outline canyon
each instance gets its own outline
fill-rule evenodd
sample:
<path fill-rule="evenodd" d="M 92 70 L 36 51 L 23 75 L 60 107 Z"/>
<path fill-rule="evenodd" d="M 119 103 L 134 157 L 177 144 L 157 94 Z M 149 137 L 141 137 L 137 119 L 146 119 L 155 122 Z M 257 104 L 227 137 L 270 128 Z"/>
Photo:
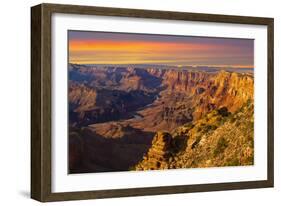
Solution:
<path fill-rule="evenodd" d="M 200 67 L 175 67 L 148 65 L 87 65 L 69 64 L 68 72 L 69 80 L 68 86 L 69 112 L 69 173 L 101 172 L 139 170 L 172 169 L 182 168 L 253 165 L 254 144 L 253 136 L 254 124 L 254 80 L 253 71 L 248 69 L 231 69 Z"/>

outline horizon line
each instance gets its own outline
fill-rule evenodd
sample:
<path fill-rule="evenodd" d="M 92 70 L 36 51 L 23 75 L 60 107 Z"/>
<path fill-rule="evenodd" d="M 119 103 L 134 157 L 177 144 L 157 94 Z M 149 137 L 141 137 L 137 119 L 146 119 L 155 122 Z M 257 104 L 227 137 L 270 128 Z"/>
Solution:
<path fill-rule="evenodd" d="M 212 65 L 197 64 L 189 65 L 176 65 L 158 64 L 140 63 L 105 63 L 97 63 L 91 62 L 87 63 L 73 62 L 69 62 L 69 64 L 89 65 L 141 65 L 146 66 L 144 65 L 153 66 L 161 66 L 172 67 L 176 67 L 180 68 L 183 67 L 213 67 L 222 68 L 226 67 L 231 68 L 243 68 L 254 69 L 254 65 Z"/>

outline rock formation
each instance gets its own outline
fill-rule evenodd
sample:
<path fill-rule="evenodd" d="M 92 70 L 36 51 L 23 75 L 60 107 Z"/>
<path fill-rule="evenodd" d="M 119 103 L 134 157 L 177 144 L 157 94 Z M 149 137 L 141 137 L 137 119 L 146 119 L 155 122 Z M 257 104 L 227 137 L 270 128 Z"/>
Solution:
<path fill-rule="evenodd" d="M 159 148 L 157 138 L 160 135 L 156 135 L 150 150 L 140 163 L 136 165 L 136 170 L 150 170 L 165 169 L 188 168 L 196 168 L 211 167 L 228 166 L 251 165 L 254 163 L 254 141 L 253 106 L 252 102 L 248 102 L 238 111 L 232 114 L 227 111 L 226 107 L 208 113 L 205 117 L 197 121 L 182 126 L 175 129 L 171 134 L 165 133 L 166 136 L 171 138 L 166 142 L 165 147 Z M 179 144 L 175 143 L 180 140 Z"/>
<path fill-rule="evenodd" d="M 152 145 L 147 154 L 148 155 L 144 155 L 143 162 L 136 166 L 135 170 L 145 170 L 162 169 L 166 169 L 168 168 L 167 161 L 168 159 L 171 155 L 171 148 L 172 137 L 169 133 L 165 132 L 157 132 L 152 141 Z"/>

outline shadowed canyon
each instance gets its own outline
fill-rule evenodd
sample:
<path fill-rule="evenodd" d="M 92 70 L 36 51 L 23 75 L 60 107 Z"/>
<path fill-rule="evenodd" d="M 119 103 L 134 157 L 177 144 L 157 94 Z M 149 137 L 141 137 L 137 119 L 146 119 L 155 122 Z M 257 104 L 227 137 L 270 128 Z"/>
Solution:
<path fill-rule="evenodd" d="M 69 80 L 68 84 L 69 144 L 69 173 L 77 173 L 165 169 L 232 166 L 253 165 L 254 161 L 254 90 L 254 84 L 253 71 L 249 69 L 235 68 L 226 69 L 207 67 L 176 67 L 145 65 L 122 65 L 118 66 L 102 65 L 89 65 L 69 64 L 68 72 Z"/>

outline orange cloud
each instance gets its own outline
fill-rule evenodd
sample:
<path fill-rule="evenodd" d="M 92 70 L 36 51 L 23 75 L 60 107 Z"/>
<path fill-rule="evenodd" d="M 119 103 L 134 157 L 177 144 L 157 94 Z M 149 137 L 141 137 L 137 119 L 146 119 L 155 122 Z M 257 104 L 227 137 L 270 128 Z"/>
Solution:
<path fill-rule="evenodd" d="M 214 45 L 189 43 L 183 43 L 163 42 L 159 42 L 137 41 L 105 41 L 101 40 L 97 41 L 93 40 L 71 40 L 69 43 L 69 47 L 70 51 L 118 51 L 122 52 L 126 51 L 129 52 L 144 51 L 142 52 L 148 51 L 152 52 L 171 51 L 205 51 L 210 50 L 214 48 Z M 218 49 L 217 46 L 216 49 Z"/>

